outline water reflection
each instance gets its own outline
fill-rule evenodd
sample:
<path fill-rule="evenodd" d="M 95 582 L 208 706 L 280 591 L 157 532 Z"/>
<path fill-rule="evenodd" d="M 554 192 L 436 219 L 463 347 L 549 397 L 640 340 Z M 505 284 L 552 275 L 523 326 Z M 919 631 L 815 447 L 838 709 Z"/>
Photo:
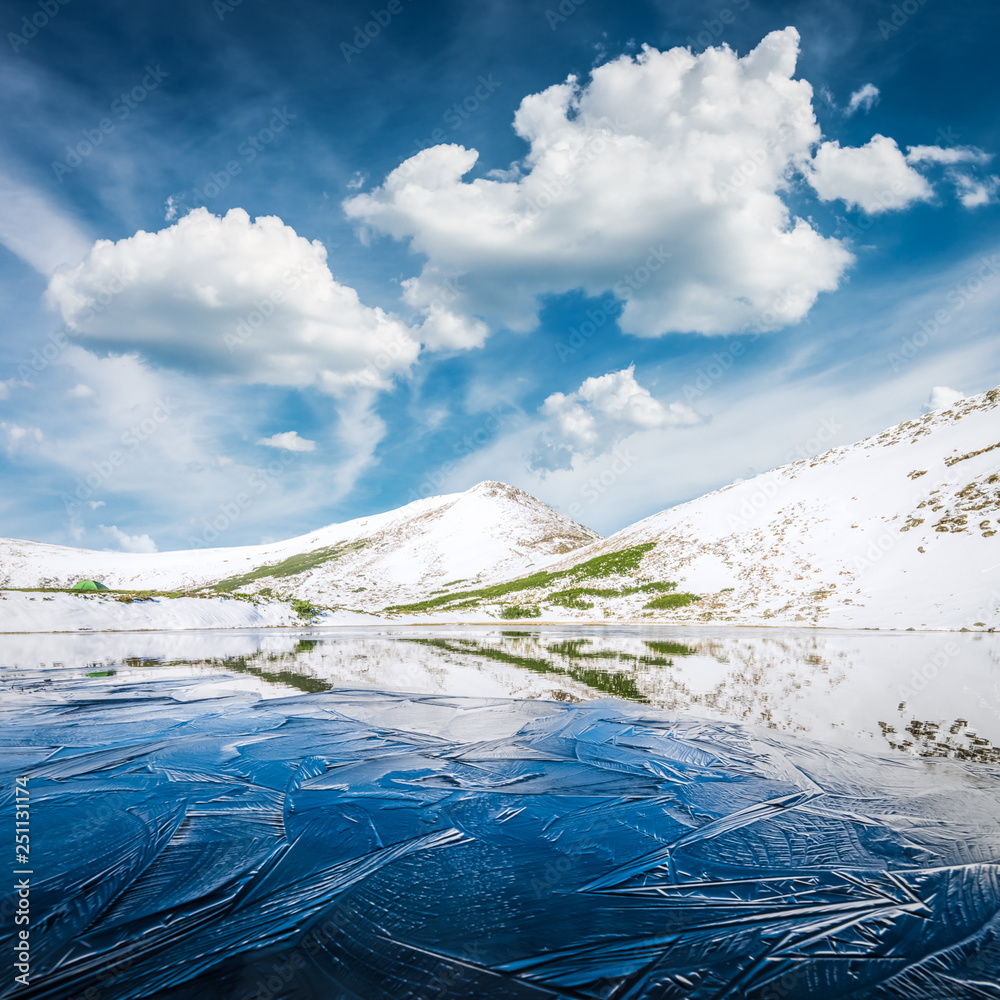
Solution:
<path fill-rule="evenodd" d="M 48 695 L 73 700 L 90 683 L 112 683 L 122 689 L 155 679 L 181 683 L 177 697 L 200 698 L 251 690 L 265 698 L 346 686 L 436 694 L 550 699 L 569 703 L 611 697 L 721 720 L 746 722 L 841 743 L 866 744 L 869 749 L 1000 763 L 1000 637 L 986 634 L 856 632 L 837 630 L 684 629 L 619 627 L 487 629 L 482 628 L 345 630 L 3 636 L 0 640 L 0 677 L 7 699 L 44 686 Z"/>

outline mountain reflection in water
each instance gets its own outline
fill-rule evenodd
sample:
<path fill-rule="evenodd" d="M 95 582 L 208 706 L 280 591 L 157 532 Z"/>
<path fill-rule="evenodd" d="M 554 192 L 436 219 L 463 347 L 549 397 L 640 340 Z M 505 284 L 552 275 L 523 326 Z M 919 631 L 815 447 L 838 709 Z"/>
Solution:
<path fill-rule="evenodd" d="M 793 629 L 499 628 L 405 629 L 372 631 L 232 632 L 5 636 L 0 642 L 0 669 L 26 683 L 32 667 L 45 664 L 47 685 L 114 670 L 124 682 L 146 677 L 154 667 L 160 676 L 216 677 L 216 684 L 256 690 L 265 697 L 360 686 L 419 693 L 548 699 L 570 703 L 610 697 L 715 719 L 750 723 L 875 750 L 996 762 L 1000 754 L 1000 636 L 980 633 L 916 633 Z"/>

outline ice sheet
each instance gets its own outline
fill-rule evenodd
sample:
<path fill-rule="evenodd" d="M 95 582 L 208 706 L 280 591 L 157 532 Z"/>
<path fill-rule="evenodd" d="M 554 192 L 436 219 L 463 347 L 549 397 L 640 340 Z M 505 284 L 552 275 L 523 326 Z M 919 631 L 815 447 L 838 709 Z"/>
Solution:
<path fill-rule="evenodd" d="M 713 998 L 1000 998 L 1000 770 L 980 763 L 872 755 L 736 723 L 700 719 L 610 700 L 578 705 L 347 689 L 263 700 L 242 692 L 197 699 L 180 678 L 121 687 L 114 678 L 90 678 L 74 703 L 52 698 L 43 684 L 0 704 L 0 758 L 8 811 L 14 776 L 28 775 L 32 808 L 32 973 L 29 987 L 4 982 L 0 996 L 67 1000 L 97 988 L 100 1000 L 136 998 L 365 998 Z M 10 955 L 12 927 L 6 923 L 0 947 Z"/>

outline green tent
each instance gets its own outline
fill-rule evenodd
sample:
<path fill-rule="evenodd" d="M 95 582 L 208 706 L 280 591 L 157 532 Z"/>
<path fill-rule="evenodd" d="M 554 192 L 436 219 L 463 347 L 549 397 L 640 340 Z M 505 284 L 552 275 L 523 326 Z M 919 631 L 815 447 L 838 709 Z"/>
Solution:
<path fill-rule="evenodd" d="M 71 589 L 75 591 L 107 591 L 110 589 L 102 583 L 89 579 L 85 579 L 74 584 Z"/>

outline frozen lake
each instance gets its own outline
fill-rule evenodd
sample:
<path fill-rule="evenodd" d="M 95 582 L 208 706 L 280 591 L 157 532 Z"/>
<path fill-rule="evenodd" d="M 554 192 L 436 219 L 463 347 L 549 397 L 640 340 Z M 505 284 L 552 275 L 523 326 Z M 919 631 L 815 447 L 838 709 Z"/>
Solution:
<path fill-rule="evenodd" d="M 740 628 L 558 627 L 498 627 L 490 629 L 472 627 L 245 631 L 20 635 L 0 636 L 0 676 L 8 693 L 33 683 L 44 683 L 53 696 L 70 698 L 102 676 L 119 685 L 190 678 L 191 698 L 240 689 L 267 698 L 346 687 L 461 696 L 545 699 L 572 702 L 612 697 L 724 721 L 752 723 L 879 752 L 897 747 L 916 753 L 1000 761 L 1000 634 Z"/>
<path fill-rule="evenodd" d="M 13 874 L 1 900 L 0 948 L 15 960 L 0 997 L 198 1000 L 589 998 L 596 1000 L 802 1000 L 1000 997 L 1000 637 L 980 634 L 723 629 L 485 628 L 29 635 L 0 637 L 0 754 Z"/>

